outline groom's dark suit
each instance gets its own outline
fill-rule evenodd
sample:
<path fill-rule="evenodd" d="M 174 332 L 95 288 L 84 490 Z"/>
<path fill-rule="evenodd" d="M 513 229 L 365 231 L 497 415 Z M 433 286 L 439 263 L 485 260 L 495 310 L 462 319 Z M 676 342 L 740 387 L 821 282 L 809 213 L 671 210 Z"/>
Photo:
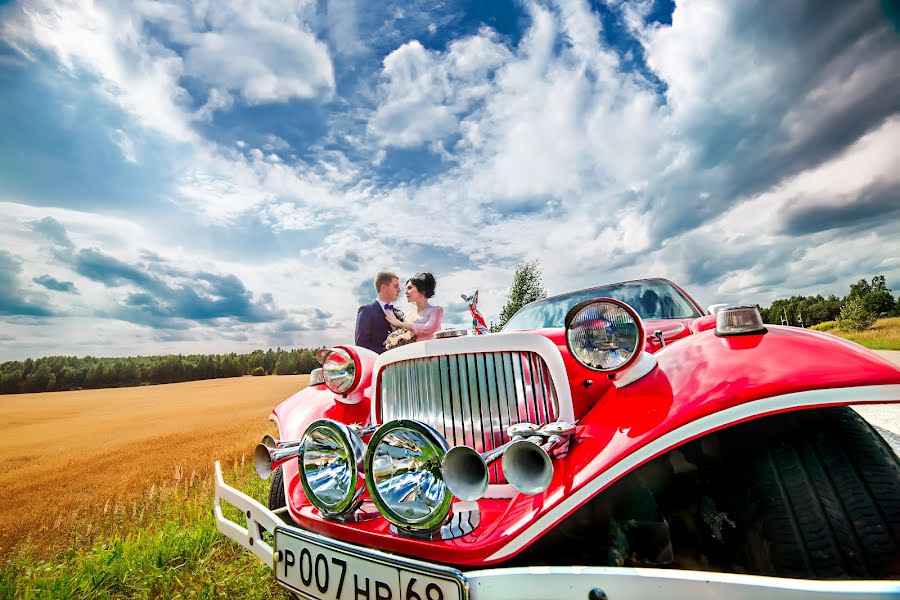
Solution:
<path fill-rule="evenodd" d="M 387 321 L 379 302 L 375 300 L 373 304 L 361 306 L 358 310 L 355 331 L 355 344 L 367 348 L 379 354 L 385 352 L 384 343 L 391 330 L 391 326 Z"/>

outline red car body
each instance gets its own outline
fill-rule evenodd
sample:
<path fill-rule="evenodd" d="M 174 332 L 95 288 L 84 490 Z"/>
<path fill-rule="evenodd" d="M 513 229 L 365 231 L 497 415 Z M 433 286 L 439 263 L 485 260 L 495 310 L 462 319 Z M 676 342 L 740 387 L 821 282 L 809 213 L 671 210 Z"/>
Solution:
<path fill-rule="evenodd" d="M 669 281 L 656 278 L 573 292 L 524 307 L 500 333 L 415 342 L 380 354 L 350 345 L 337 347 L 354 362 L 354 380 L 346 394 L 335 393 L 324 383 L 314 383 L 278 404 L 271 413 L 284 449 L 301 445 L 324 418 L 360 432 L 367 460 L 380 431 L 397 423 L 422 422 L 448 441 L 485 454 L 507 442 L 509 424 L 575 424 L 567 445 L 552 457 L 550 484 L 537 491 L 507 484 L 502 469 L 492 467 L 487 493 L 475 500 L 455 503 L 443 526 L 424 535 L 392 525 L 365 488 L 351 518 L 322 514 L 306 496 L 297 457 L 274 460 L 274 440 L 261 443 L 265 476 L 278 461 L 267 508 L 224 482 L 217 462 L 216 513 L 218 530 L 272 566 L 279 584 L 307 598 L 343 598 L 342 593 L 375 598 L 432 599 L 613 597 L 721 598 L 730 597 L 841 597 L 867 599 L 900 597 L 900 533 L 900 461 L 873 429 L 845 405 L 900 402 L 900 369 L 871 351 L 827 333 L 766 324 L 735 333 Z M 633 313 L 641 339 L 620 371 L 592 369 L 570 346 L 569 328 L 581 305 L 603 304 L 606 295 Z M 647 309 L 642 324 L 634 302 L 612 297 L 616 287 L 654 289 L 675 299 L 667 310 Z M 246 528 L 224 518 L 221 503 L 231 503 L 246 515 Z M 607 548 L 582 562 L 565 549 L 592 545 Z M 354 560 L 353 589 L 330 586 L 328 577 L 343 577 Z M 526 398 L 525 402 L 505 370 L 510 354 Z M 447 400 L 446 373 L 458 380 L 460 396 Z M 755 495 L 745 504 L 743 490 L 726 489 L 746 484 Z M 760 543 L 770 525 L 789 525 Z M 730 525 L 732 537 L 726 545 L 719 534 Z M 431 403 L 425 412 L 415 403 L 424 396 Z M 508 413 L 494 399 L 506 393 Z M 709 552 L 730 556 L 704 563 Z M 414 379 L 421 364 L 427 364 L 424 379 Z M 462 425 L 482 434 L 470 438 Z M 727 317 L 744 309 L 722 309 Z M 797 511 L 813 495 L 816 501 Z M 831 578 L 861 581 L 823 582 Z M 406 375 L 406 388 L 395 386 Z"/>
<path fill-rule="evenodd" d="M 646 321 L 646 351 L 654 354 L 658 364 L 649 374 L 620 389 L 610 379 L 584 367 L 570 355 L 562 329 L 540 329 L 528 333 L 551 340 L 564 361 L 577 430 L 571 452 L 557 461 L 550 489 L 538 496 L 516 495 L 511 498 L 480 499 L 481 526 L 466 536 L 452 540 L 418 540 L 397 536 L 383 518 L 359 523 L 343 523 L 322 518 L 305 497 L 298 475 L 298 464 L 295 460 L 284 465 L 284 481 L 290 516 L 302 528 L 354 543 L 428 560 L 463 566 L 488 565 L 507 561 L 621 477 L 650 460 L 693 439 L 719 429 L 780 412 L 827 406 L 873 402 L 900 401 L 900 371 L 892 364 L 861 346 L 822 332 L 770 325 L 766 334 L 720 338 L 715 335 L 715 316 L 703 316 L 693 319 Z M 282 439 L 299 439 L 312 421 L 324 417 L 344 423 L 370 424 L 378 394 L 364 394 L 357 404 L 347 404 L 321 384 L 301 390 L 273 409 Z M 358 390 L 379 390 L 379 382 L 372 380 L 377 355 L 355 346 L 342 346 L 359 357 L 363 365 Z M 498 348 L 504 348 L 504 332 L 490 336 Z M 668 340 L 663 349 L 652 333 L 659 329 Z M 452 351 L 455 340 L 429 342 Z"/>

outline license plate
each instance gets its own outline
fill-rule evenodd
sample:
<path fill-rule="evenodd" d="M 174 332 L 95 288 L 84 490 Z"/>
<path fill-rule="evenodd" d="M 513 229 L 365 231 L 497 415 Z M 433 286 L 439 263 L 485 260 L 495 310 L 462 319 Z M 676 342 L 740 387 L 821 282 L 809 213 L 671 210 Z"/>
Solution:
<path fill-rule="evenodd" d="M 274 564 L 276 580 L 307 598 L 315 600 L 465 600 L 467 595 L 464 577 L 459 571 L 401 558 L 354 546 L 298 530 L 276 528 L 274 543 L 280 559 Z"/>

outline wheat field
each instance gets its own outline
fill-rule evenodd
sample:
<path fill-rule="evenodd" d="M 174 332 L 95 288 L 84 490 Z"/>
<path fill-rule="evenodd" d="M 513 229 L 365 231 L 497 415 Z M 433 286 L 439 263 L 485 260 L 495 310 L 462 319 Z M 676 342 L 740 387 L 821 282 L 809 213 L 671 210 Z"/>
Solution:
<path fill-rule="evenodd" d="M 49 554 L 72 545 L 67 533 L 88 523 L 93 531 L 101 535 L 105 526 L 132 508 L 163 494 L 167 487 L 211 477 L 213 460 L 222 460 L 226 465 L 252 458 L 252 449 L 264 433 L 277 433 L 268 416 L 275 404 L 307 386 L 308 375 L 231 378 L 142 387 L 0 396 L 0 557 L 7 555 L 22 542 Z"/>

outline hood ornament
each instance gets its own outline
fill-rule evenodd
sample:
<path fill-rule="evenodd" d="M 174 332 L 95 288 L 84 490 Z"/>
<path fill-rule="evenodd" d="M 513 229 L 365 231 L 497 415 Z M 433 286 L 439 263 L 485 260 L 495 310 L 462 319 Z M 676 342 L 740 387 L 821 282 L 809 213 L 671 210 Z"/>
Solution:
<path fill-rule="evenodd" d="M 478 290 L 476 289 L 473 295 L 469 296 L 465 294 L 461 294 L 462 299 L 465 300 L 472 316 L 472 321 L 475 335 L 480 335 L 487 334 L 489 330 L 483 316 L 477 308 L 478 296 Z"/>

